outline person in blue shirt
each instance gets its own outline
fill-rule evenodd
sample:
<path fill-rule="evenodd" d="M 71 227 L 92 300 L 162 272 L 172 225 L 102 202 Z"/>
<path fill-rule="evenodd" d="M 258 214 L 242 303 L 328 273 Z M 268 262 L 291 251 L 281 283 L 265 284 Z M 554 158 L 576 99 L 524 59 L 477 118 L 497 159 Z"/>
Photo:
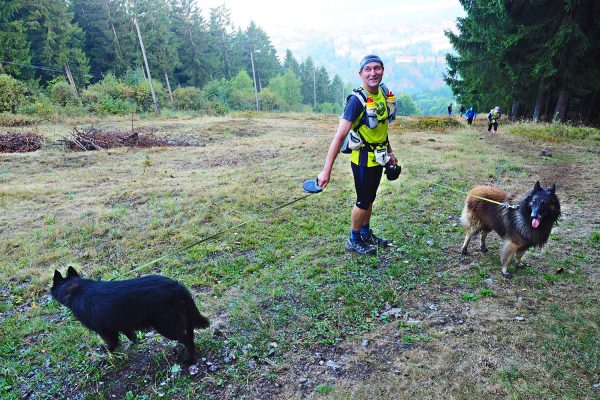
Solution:
<path fill-rule="evenodd" d="M 467 125 L 471 126 L 473 121 L 476 117 L 476 113 L 473 107 L 471 107 L 466 111 L 465 116 L 467 120 Z"/>

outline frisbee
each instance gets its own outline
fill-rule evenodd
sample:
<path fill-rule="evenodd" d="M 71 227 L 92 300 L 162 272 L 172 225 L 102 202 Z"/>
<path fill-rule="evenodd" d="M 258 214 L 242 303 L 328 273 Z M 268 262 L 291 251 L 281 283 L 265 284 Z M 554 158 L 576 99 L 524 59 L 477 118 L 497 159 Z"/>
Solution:
<path fill-rule="evenodd" d="M 318 193 L 322 191 L 324 189 L 320 186 L 319 186 L 316 179 L 312 179 L 314 180 L 306 180 L 303 184 L 303 189 L 308 192 L 311 193 Z"/>

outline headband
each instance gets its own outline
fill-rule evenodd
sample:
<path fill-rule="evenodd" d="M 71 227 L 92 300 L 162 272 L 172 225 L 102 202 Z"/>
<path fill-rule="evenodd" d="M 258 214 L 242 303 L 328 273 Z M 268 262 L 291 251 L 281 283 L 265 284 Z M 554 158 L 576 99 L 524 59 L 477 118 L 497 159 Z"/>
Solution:
<path fill-rule="evenodd" d="M 383 68 L 384 65 L 383 62 L 379 56 L 375 55 L 368 55 L 363 58 L 363 59 L 360 64 L 360 67 L 359 72 L 363 70 L 364 67 L 368 64 L 372 62 L 376 62 L 380 64 Z"/>

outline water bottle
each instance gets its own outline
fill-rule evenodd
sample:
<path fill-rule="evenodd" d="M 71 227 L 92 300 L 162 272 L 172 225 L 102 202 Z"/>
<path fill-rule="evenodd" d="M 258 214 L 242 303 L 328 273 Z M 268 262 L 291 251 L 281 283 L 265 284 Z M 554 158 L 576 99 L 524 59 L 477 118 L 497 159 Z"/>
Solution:
<path fill-rule="evenodd" d="M 376 110 L 376 106 L 372 98 L 369 97 L 366 102 L 366 124 L 368 128 L 373 129 L 378 125 L 378 119 Z"/>
<path fill-rule="evenodd" d="M 395 97 L 392 91 L 390 91 L 386 99 L 386 105 L 387 103 L 389 118 L 393 120 L 396 116 L 396 108 L 397 102 Z"/>

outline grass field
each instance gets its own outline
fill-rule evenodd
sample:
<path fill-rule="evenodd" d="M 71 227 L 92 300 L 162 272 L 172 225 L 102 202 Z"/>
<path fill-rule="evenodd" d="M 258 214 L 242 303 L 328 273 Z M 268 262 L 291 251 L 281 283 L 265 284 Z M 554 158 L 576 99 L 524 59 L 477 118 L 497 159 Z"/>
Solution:
<path fill-rule="evenodd" d="M 34 153 L 0 155 L 0 397 L 11 399 L 77 398 L 110 399 L 206 398 L 213 399 L 348 399 L 447 398 L 474 399 L 529 398 L 533 399 L 600 398 L 600 207 L 600 155 L 596 131 L 576 136 L 529 134 L 526 127 L 502 124 L 497 134 L 489 134 L 481 124 L 473 127 L 436 125 L 432 120 L 400 119 L 391 129 L 390 137 L 403 169 L 397 182 L 382 181 L 371 222 L 375 232 L 396 242 L 394 247 L 363 258 L 344 252 L 354 191 L 348 157 L 339 155 L 327 190 L 273 212 L 268 211 L 305 195 L 300 185 L 320 172 L 338 117 L 318 115 L 237 114 L 218 118 L 174 117 L 133 121 L 136 130 L 193 137 L 201 146 L 73 152 L 51 144 L 71 131 L 68 125 L 40 125 L 32 129 L 48 138 L 45 148 Z M 157 272 L 183 282 L 192 292 L 200 309 L 212 322 L 211 330 L 196 330 L 196 345 L 201 358 L 191 371 L 176 362 L 175 343 L 152 332 L 140 333 L 141 341 L 131 346 L 126 339 L 117 353 L 105 353 L 100 337 L 84 328 L 68 311 L 50 298 L 48 292 L 54 269 L 64 272 L 71 264 L 87 277 L 118 280 Z M 472 244 L 469 256 L 460 255 L 463 233 L 459 219 L 466 191 L 475 184 L 492 184 L 519 195 L 530 191 L 537 179 L 546 187 L 555 183 L 564 213 L 545 249 L 525 253 L 530 267 L 516 272 L 512 281 L 501 278 L 499 266 L 500 238 L 490 234 L 489 253 L 483 254 Z M 131 119 L 85 122 L 104 129 L 131 129 Z M 224 234 L 184 251 L 177 250 L 223 230 Z M 165 254 L 169 256 L 145 268 L 138 267 Z M 228 228 L 253 220 L 237 229 Z"/>

